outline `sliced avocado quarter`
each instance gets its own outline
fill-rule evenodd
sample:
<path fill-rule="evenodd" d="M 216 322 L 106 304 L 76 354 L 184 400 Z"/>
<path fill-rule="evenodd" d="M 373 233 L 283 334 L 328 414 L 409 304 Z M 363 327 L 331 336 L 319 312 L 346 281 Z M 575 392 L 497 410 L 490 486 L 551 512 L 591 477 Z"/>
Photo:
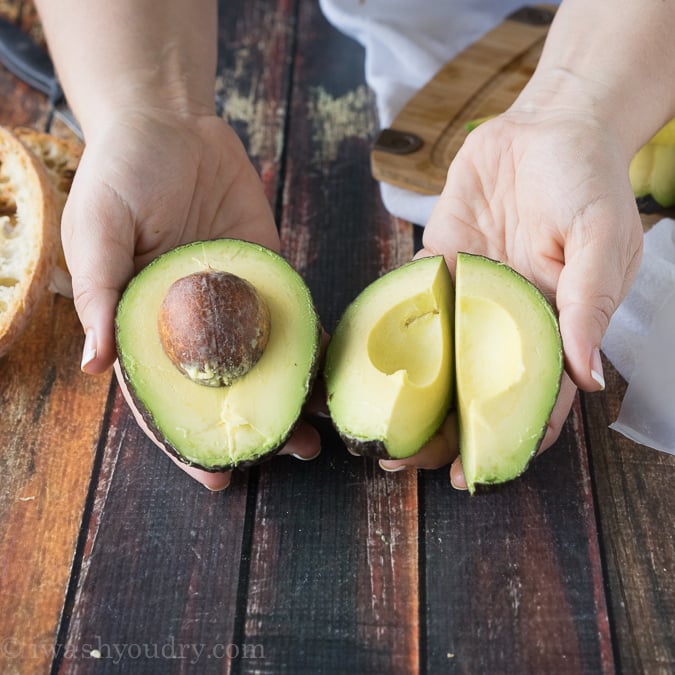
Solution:
<path fill-rule="evenodd" d="M 289 437 L 299 417 L 316 372 L 319 347 L 320 325 L 309 290 L 300 276 L 280 255 L 262 246 L 234 239 L 219 239 L 192 243 L 173 249 L 154 260 L 129 283 L 118 306 L 115 321 L 117 349 L 122 373 L 139 411 L 159 440 L 184 463 L 212 471 L 221 471 L 258 461 L 279 449 Z M 254 366 L 227 386 L 206 386 L 183 373 L 164 351 L 158 326 L 161 305 L 174 283 L 198 273 L 213 272 L 228 272 L 250 283 L 269 310 L 269 336 L 261 356 L 257 353 Z"/>
<path fill-rule="evenodd" d="M 463 468 L 469 490 L 472 494 L 478 486 L 505 482 L 520 475 L 538 450 L 559 391 L 563 367 L 562 342 L 555 313 L 546 298 L 533 284 L 506 265 L 481 256 L 460 253 L 457 259 L 455 297 L 455 359 L 460 448 Z"/>
<path fill-rule="evenodd" d="M 451 278 L 442 255 L 414 260 L 384 275 L 366 287 L 344 312 L 331 339 L 326 355 L 325 374 L 328 404 L 334 424 L 348 447 L 359 454 L 385 458 L 404 458 L 416 453 L 436 431 L 448 413 L 452 397 L 453 369 L 452 323 L 453 317 L 453 290 Z"/>

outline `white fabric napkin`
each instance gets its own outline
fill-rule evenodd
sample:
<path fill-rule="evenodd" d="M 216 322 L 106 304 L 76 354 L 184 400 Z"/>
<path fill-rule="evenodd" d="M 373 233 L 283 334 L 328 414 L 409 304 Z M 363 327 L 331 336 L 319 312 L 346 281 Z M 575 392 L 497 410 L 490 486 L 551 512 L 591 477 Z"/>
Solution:
<path fill-rule="evenodd" d="M 375 95 L 380 127 L 387 127 L 406 102 L 448 61 L 499 23 L 512 12 L 527 3 L 522 0 L 359 0 L 319 0 L 325 17 L 338 29 L 358 41 L 365 49 L 365 78 Z M 611 427 L 642 444 L 675 453 L 675 221 L 663 220 L 645 236 L 645 253 L 639 276 L 631 292 L 613 318 L 603 344 L 604 353 L 629 383 L 619 418 Z M 422 226 L 427 221 L 438 197 L 422 195 L 381 182 L 381 194 L 385 208 L 394 215 Z"/>
<path fill-rule="evenodd" d="M 675 219 L 662 219 L 645 234 L 643 257 L 637 279 L 627 296 L 613 316 L 602 346 L 607 357 L 629 383 L 618 418 L 611 427 L 637 442 L 675 455 Z"/>

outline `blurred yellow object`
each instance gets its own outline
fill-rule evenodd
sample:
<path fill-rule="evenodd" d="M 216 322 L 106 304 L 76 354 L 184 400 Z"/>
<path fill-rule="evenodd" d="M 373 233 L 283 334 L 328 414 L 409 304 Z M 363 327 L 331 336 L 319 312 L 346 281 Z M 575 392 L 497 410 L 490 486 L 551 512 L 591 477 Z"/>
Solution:
<path fill-rule="evenodd" d="M 675 118 L 658 131 L 636 154 L 631 161 L 629 169 L 630 181 L 636 197 L 642 197 L 650 195 L 658 204 L 664 207 L 670 207 L 675 205 Z"/>

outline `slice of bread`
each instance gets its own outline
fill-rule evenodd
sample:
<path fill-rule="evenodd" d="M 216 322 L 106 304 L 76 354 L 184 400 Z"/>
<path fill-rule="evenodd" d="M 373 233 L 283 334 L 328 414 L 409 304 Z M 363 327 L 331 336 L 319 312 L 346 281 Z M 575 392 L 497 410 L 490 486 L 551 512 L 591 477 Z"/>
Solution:
<path fill-rule="evenodd" d="M 60 245 L 58 207 L 54 189 L 47 172 L 33 152 L 8 129 L 0 127 L 0 356 L 4 355 L 25 327 L 35 306 L 44 296 L 52 277 Z"/>
<path fill-rule="evenodd" d="M 22 141 L 38 158 L 48 174 L 55 193 L 58 222 L 60 223 L 64 207 L 84 148 L 83 144 L 75 140 L 68 140 L 26 127 L 18 127 L 13 129 L 14 135 Z M 62 248 L 59 243 L 57 262 L 50 285 L 50 290 L 70 298 L 73 297 L 71 278 L 67 268 Z"/>

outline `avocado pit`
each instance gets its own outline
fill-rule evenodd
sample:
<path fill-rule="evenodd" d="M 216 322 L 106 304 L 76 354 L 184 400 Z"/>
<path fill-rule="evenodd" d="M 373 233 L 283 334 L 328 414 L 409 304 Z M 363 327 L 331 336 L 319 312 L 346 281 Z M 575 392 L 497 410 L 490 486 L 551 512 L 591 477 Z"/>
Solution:
<path fill-rule="evenodd" d="M 268 306 L 252 284 L 239 276 L 225 271 L 211 270 L 193 273 L 178 279 L 170 286 L 161 304 L 158 316 L 158 332 L 163 349 L 170 360 L 182 373 L 195 383 L 213 387 L 229 386 L 250 371 L 262 356 L 269 340 L 271 322 Z"/>

